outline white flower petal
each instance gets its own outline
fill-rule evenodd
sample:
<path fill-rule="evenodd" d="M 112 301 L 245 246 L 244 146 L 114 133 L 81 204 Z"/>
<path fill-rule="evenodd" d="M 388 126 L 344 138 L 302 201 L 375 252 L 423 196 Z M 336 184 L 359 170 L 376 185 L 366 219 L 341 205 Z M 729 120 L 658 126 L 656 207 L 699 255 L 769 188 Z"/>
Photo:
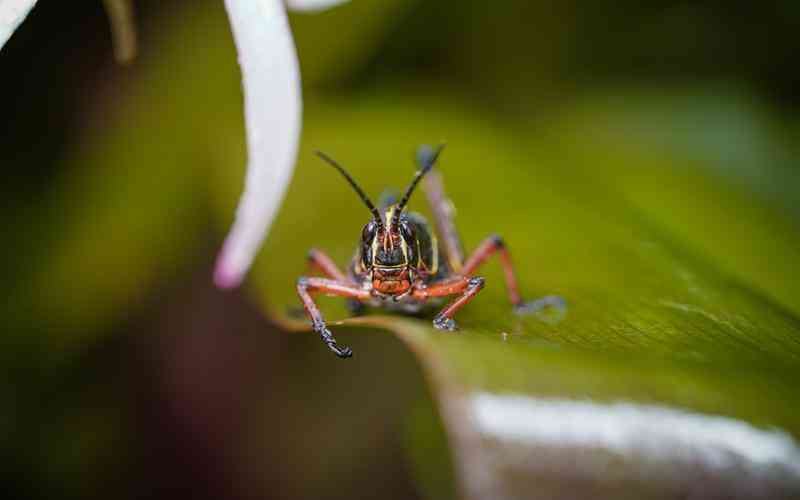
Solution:
<path fill-rule="evenodd" d="M 234 224 L 218 257 L 214 278 L 216 285 L 222 288 L 233 288 L 241 282 L 261 244 L 277 211 L 291 177 L 297 154 L 301 124 L 302 103 L 298 63 L 284 5 L 282 0 L 225 0 L 239 57 L 243 78 L 244 106 L 247 136 L 248 160 L 245 188 L 238 207 Z"/>
<path fill-rule="evenodd" d="M 36 0 L 0 0 L 0 47 L 1 49 L 16 29 L 26 17 L 36 3 Z"/>
<path fill-rule="evenodd" d="M 322 10 L 343 3 L 348 0 L 286 0 L 286 3 L 289 8 L 294 11 L 313 11 Z"/>

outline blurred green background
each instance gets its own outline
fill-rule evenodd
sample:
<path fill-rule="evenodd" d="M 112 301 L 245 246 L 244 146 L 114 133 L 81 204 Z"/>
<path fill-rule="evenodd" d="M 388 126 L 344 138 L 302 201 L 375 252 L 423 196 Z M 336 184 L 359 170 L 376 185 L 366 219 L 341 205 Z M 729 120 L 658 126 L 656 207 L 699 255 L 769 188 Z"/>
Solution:
<path fill-rule="evenodd" d="M 386 186 L 404 186 L 413 170 L 411 153 L 418 142 L 450 141 L 442 166 L 468 248 L 493 231 L 507 236 L 530 296 L 558 293 L 568 298 L 571 310 L 558 326 L 527 320 L 513 339 L 510 358 L 493 336 L 511 326 L 496 264 L 486 271 L 491 284 L 461 321 L 467 331 L 457 339 L 422 336 L 422 343 L 443 356 L 465 383 L 552 395 L 627 398 L 734 416 L 800 435 L 792 384 L 800 372 L 800 286 L 795 270 L 800 260 L 799 68 L 796 63 L 800 9 L 795 2 L 599 2 L 356 0 L 323 14 L 290 16 L 303 72 L 305 110 L 300 162 L 284 208 L 244 292 L 221 293 L 209 284 L 213 257 L 230 223 L 241 185 L 245 162 L 239 73 L 222 1 L 137 1 L 141 55 L 130 68 L 115 66 L 102 2 L 41 2 L 0 54 L 2 193 L 4 293 L 0 428 L 4 488 L 12 498 L 191 495 L 196 498 L 438 498 L 453 497 L 455 488 L 444 428 L 418 362 L 395 337 L 369 328 L 340 328 L 337 334 L 357 352 L 352 364 L 338 361 L 313 336 L 283 332 L 264 314 L 294 305 L 291 283 L 304 270 L 307 247 L 324 247 L 342 264 L 349 258 L 366 213 L 341 181 L 312 159 L 311 149 L 325 149 L 346 164 L 374 197 Z M 510 361 L 535 368 L 495 374 L 488 371 Z M 346 317 L 340 303 L 322 300 L 332 320 Z M 700 301 L 696 310 L 680 310 L 690 297 Z"/>

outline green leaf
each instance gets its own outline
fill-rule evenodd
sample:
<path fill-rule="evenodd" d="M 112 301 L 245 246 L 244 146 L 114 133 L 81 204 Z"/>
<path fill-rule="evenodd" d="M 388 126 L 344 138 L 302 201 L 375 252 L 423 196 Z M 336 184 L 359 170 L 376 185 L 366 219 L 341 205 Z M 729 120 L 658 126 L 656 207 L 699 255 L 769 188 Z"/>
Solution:
<path fill-rule="evenodd" d="M 304 273 L 307 249 L 322 248 L 344 267 L 351 256 L 368 213 L 339 176 L 309 153 L 322 148 L 342 162 L 374 198 L 384 188 L 405 186 L 413 172 L 412 153 L 416 144 L 446 139 L 449 144 L 439 166 L 458 212 L 457 223 L 469 249 L 493 232 L 502 235 L 512 251 L 523 292 L 529 298 L 558 293 L 569 305 L 560 321 L 547 313 L 521 318 L 512 314 L 498 263 L 490 263 L 480 271 L 488 285 L 457 317 L 462 330 L 452 334 L 431 328 L 432 313 L 421 319 L 377 313 L 351 320 L 341 299 L 317 298 L 334 332 L 356 352 L 353 360 L 342 362 L 341 370 L 358 370 L 359 358 L 371 355 L 359 347 L 359 335 L 368 334 L 342 325 L 385 328 L 397 334 L 417 356 L 439 400 L 464 494 L 475 496 L 524 491 L 537 480 L 542 488 L 595 487 L 608 494 L 657 495 L 669 490 L 693 492 L 701 482 L 697 474 L 713 474 L 719 491 L 731 492 L 754 483 L 775 495 L 797 487 L 800 475 L 789 463 L 800 455 L 789 435 L 800 435 L 795 383 L 800 359 L 799 284 L 789 276 L 800 250 L 798 223 L 787 214 L 731 183 L 668 154 L 653 155 L 645 143 L 626 144 L 598 133 L 614 129 L 613 114 L 582 109 L 560 115 L 546 127 L 492 126 L 470 112 L 468 103 L 439 96 L 410 98 L 403 93 L 388 93 L 351 100 L 309 103 L 300 162 L 282 211 L 250 278 L 266 309 L 287 326 L 304 328 L 308 325 L 286 316 L 286 309 L 300 305 L 293 289 L 297 277 Z M 657 416 L 642 425 L 653 428 L 655 446 L 666 450 L 620 450 L 601 441 L 552 447 L 540 441 L 513 451 L 502 447 L 475 424 L 475 399 L 488 394 L 541 403 L 591 402 L 598 419 L 630 410 Z M 757 443 L 777 443 L 775 455 L 757 463 L 745 451 L 699 442 L 696 449 L 658 437 L 658 426 L 674 420 L 682 430 L 696 424 L 714 434 L 716 425 L 740 427 Z M 709 450 L 735 457 L 731 464 L 712 464 Z M 424 196 L 416 196 L 412 209 L 424 210 Z M 483 481 L 475 475 L 480 468 L 489 473 Z M 319 356 L 330 356 L 320 342 Z M 600 473 L 612 466 L 614 474 Z"/>

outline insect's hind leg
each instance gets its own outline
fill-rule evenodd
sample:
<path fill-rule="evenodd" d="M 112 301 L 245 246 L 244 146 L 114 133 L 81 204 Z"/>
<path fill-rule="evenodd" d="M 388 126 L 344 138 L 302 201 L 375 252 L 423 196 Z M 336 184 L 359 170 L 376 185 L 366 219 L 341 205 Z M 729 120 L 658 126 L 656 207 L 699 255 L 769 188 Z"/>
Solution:
<path fill-rule="evenodd" d="M 314 331 L 319 334 L 324 343 L 338 356 L 342 358 L 352 357 L 352 350 L 348 347 L 338 345 L 333 335 L 327 327 L 321 313 L 312 298 L 310 293 L 322 293 L 366 301 L 369 297 L 369 293 L 350 284 L 323 278 L 312 278 L 300 277 L 297 283 L 297 291 L 307 314 L 311 320 Z"/>
<path fill-rule="evenodd" d="M 464 258 L 463 247 L 454 222 L 454 210 L 452 204 L 445 194 L 441 173 L 434 168 L 424 179 L 424 190 L 430 206 L 435 228 L 441 241 L 443 253 L 449 267 L 453 272 L 460 273 L 463 266 Z M 427 163 L 434 160 L 435 150 L 429 146 L 421 146 L 417 152 L 417 161 L 419 168 L 423 168 Z"/>
<path fill-rule="evenodd" d="M 496 253 L 499 254 L 500 262 L 503 268 L 509 298 L 517 312 L 524 312 L 525 304 L 521 297 L 510 253 L 501 237 L 497 235 L 492 235 L 484 240 L 466 261 L 463 268 L 463 273 L 467 275 L 472 273 L 490 257 Z"/>
<path fill-rule="evenodd" d="M 351 280 L 340 270 L 332 259 L 324 252 L 313 247 L 308 253 L 308 262 L 310 267 L 318 270 L 327 277 L 345 283 L 351 283 Z"/>
<path fill-rule="evenodd" d="M 509 298 L 513 305 L 515 313 L 522 315 L 533 313 L 549 307 L 564 311 L 566 303 L 562 297 L 553 295 L 546 296 L 532 301 L 525 301 L 521 297 L 510 253 L 501 237 L 493 235 L 483 241 L 467 260 L 464 265 L 463 273 L 468 275 L 472 273 L 490 257 L 495 253 L 499 254 L 500 262 L 503 269 Z"/>

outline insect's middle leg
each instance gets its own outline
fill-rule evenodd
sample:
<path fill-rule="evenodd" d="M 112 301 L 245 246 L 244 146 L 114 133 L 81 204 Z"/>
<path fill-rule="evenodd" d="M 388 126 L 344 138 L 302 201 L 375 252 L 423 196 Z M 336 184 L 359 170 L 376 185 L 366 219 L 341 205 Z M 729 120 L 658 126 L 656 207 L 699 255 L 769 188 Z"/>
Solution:
<path fill-rule="evenodd" d="M 524 303 L 520 294 L 510 254 L 502 239 L 498 235 L 493 235 L 484 240 L 466 261 L 462 272 L 467 275 L 472 273 L 490 257 L 495 253 L 499 254 L 500 262 L 503 268 L 509 298 L 516 310 L 524 305 Z"/>
<path fill-rule="evenodd" d="M 344 283 L 351 283 L 351 280 L 342 272 L 331 258 L 324 252 L 313 247 L 308 253 L 308 262 L 310 267 L 319 270 L 325 277 Z"/>
<path fill-rule="evenodd" d="M 348 347 L 340 347 L 325 323 L 321 313 L 312 298 L 310 293 L 322 293 L 340 296 L 358 300 L 368 300 L 370 296 L 369 292 L 360 289 L 348 282 L 344 282 L 323 278 L 313 278 L 301 277 L 297 283 L 297 290 L 306 312 L 311 320 L 314 331 L 318 333 L 325 344 L 338 356 L 344 358 L 352 356 L 352 350 Z"/>
<path fill-rule="evenodd" d="M 454 314 L 462 307 L 472 300 L 483 287 L 485 282 L 484 278 L 480 277 L 462 277 L 435 284 L 414 293 L 415 299 L 424 300 L 433 297 L 441 297 L 460 293 L 461 295 L 439 312 L 433 320 L 433 324 L 437 329 L 444 330 L 453 331 L 457 329 L 457 325 L 453 318 Z"/>

